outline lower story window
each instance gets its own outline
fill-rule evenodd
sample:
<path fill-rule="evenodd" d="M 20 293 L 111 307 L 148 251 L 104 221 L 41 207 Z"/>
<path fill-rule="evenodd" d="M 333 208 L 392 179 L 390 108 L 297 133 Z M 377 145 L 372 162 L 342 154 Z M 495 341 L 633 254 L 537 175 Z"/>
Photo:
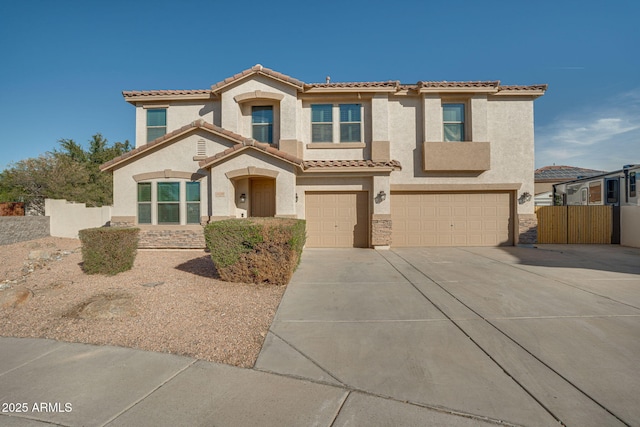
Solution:
<path fill-rule="evenodd" d="M 158 194 L 157 192 L 158 204 L 157 208 L 158 212 L 158 224 L 180 224 L 180 182 L 160 182 L 157 184 Z"/>
<path fill-rule="evenodd" d="M 152 222 L 151 203 L 152 199 L 151 188 L 151 183 L 139 183 L 137 189 L 138 211 L 138 224 L 151 224 Z"/>
<path fill-rule="evenodd" d="M 200 182 L 186 182 L 186 214 L 187 224 L 200 224 Z"/>
<path fill-rule="evenodd" d="M 138 209 L 138 224 L 200 224 L 200 182 L 186 182 L 184 186 L 179 182 L 158 182 L 156 183 L 138 183 L 137 193 Z M 156 192 L 151 191 L 154 184 Z"/>

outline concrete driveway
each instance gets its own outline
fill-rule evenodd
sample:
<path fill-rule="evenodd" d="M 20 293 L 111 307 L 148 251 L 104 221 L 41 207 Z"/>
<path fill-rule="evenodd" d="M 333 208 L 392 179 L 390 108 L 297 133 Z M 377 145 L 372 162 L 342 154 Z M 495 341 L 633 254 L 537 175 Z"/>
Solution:
<path fill-rule="evenodd" d="M 390 403 L 407 401 L 417 408 L 429 408 L 448 416 L 448 420 L 539 426 L 545 425 L 592 426 L 640 425 L 640 268 L 640 250 L 614 246 L 541 245 L 537 247 L 479 248 L 413 248 L 376 251 L 363 249 L 333 250 L 307 249 L 280 306 L 255 369 L 339 386 L 349 391 L 344 406 L 368 408 L 366 413 L 379 412 L 380 419 L 394 423 Z M 352 425 L 357 419 L 357 411 L 350 411 L 351 420 L 338 417 L 339 425 Z M 367 404 L 367 400 L 383 397 L 384 406 Z"/>

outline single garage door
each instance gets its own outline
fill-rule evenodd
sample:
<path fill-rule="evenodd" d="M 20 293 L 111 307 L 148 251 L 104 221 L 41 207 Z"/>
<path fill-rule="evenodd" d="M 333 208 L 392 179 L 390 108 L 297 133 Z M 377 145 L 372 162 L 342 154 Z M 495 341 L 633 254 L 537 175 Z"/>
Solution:
<path fill-rule="evenodd" d="M 426 246 L 488 246 L 513 245 L 513 239 L 511 205 L 511 194 L 507 192 L 439 193 L 425 193 L 397 192 L 391 194 L 392 238 L 392 246 L 399 247 Z"/>
<path fill-rule="evenodd" d="M 368 215 L 367 192 L 306 192 L 305 197 L 305 215 L 307 223 L 307 247 L 368 247 Z"/>

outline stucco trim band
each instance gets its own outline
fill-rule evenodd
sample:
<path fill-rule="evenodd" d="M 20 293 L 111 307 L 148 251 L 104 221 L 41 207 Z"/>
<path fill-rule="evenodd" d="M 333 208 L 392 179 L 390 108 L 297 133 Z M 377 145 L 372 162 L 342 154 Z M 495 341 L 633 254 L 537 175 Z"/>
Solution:
<path fill-rule="evenodd" d="M 144 181 L 154 179 L 173 178 L 184 179 L 188 179 L 192 181 L 197 181 L 202 179 L 207 176 L 204 174 L 191 172 L 181 171 L 174 171 L 170 169 L 165 170 L 145 173 L 134 175 L 133 178 L 136 182 Z"/>
<path fill-rule="evenodd" d="M 269 92 L 259 90 L 255 90 L 255 91 L 243 93 L 235 96 L 234 99 L 237 103 L 241 103 L 254 100 L 261 99 L 267 99 L 281 101 L 284 97 L 284 95 L 279 93 Z"/>
<path fill-rule="evenodd" d="M 261 176 L 273 178 L 277 177 L 279 173 L 278 171 L 250 166 L 249 167 L 237 169 L 232 171 L 226 172 L 225 174 L 228 179 L 232 179 L 250 176 Z"/>
<path fill-rule="evenodd" d="M 306 145 L 307 149 L 345 149 L 362 148 L 366 148 L 366 143 L 362 142 L 344 143 L 335 143 L 331 142 L 323 143 L 319 143 L 309 143 Z"/>
<path fill-rule="evenodd" d="M 510 191 L 519 190 L 523 184 L 519 183 L 480 183 L 476 184 L 470 183 L 468 184 L 392 184 L 390 187 L 390 191 L 438 192 L 464 192 L 487 191 Z"/>

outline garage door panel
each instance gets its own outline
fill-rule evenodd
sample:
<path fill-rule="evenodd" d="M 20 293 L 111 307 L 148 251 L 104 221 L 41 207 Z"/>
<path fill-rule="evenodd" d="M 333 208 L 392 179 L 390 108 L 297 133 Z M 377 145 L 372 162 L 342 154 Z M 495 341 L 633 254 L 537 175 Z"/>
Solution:
<path fill-rule="evenodd" d="M 511 195 L 507 192 L 485 193 L 392 193 L 391 197 L 392 225 L 393 229 L 392 246 L 484 246 L 509 245 L 513 244 L 513 238 L 511 214 Z"/>
<path fill-rule="evenodd" d="M 305 197 L 305 216 L 307 223 L 307 247 L 368 247 L 368 203 L 367 192 L 306 192 Z"/>

